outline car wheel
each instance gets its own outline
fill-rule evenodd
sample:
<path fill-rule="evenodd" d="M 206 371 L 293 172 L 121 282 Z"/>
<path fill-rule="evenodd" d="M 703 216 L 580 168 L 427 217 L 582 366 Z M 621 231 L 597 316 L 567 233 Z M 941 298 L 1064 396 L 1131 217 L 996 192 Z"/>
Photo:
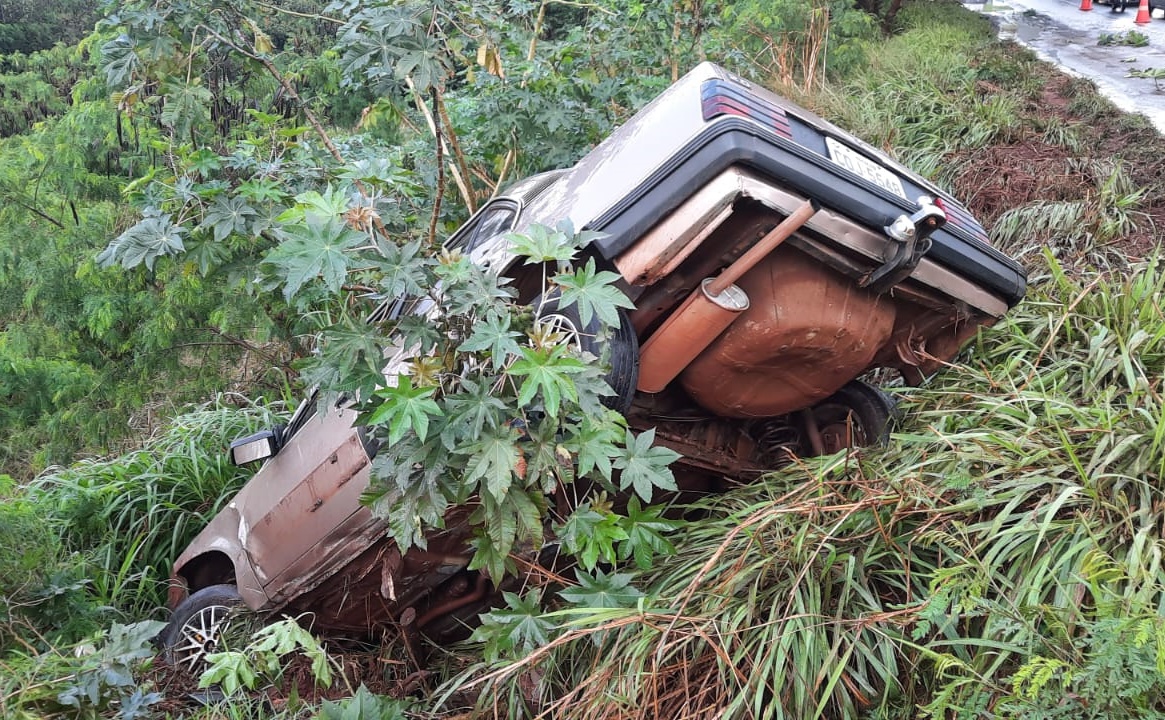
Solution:
<path fill-rule="evenodd" d="M 848 448 L 882 445 L 888 443 L 890 431 L 898 415 L 896 402 L 880 389 L 859 380 L 848 383 L 832 395 L 808 410 L 819 438 L 820 450 L 823 454 L 832 454 Z M 818 444 L 810 441 L 810 447 Z"/>
<path fill-rule="evenodd" d="M 639 361 L 638 340 L 629 318 L 623 309 L 619 307 L 619 327 L 607 329 L 607 333 L 601 340 L 598 336 L 604 327 L 596 315 L 589 323 L 583 324 L 576 305 L 560 308 L 558 291 L 554 290 L 535 299 L 533 305 L 536 315 L 536 324 L 562 334 L 563 341 L 598 357 L 604 357 L 604 350 L 609 353 L 606 357 L 611 367 L 604 378 L 615 393 L 603 399 L 605 405 L 622 413 L 627 413 L 633 399 L 638 379 Z"/>
<path fill-rule="evenodd" d="M 173 612 L 170 621 L 158 636 L 158 641 L 167 660 L 173 665 L 193 674 L 200 672 L 205 665 L 207 655 L 217 652 L 229 619 L 242 605 L 242 600 L 235 585 L 212 585 L 198 590 L 177 606 Z"/>

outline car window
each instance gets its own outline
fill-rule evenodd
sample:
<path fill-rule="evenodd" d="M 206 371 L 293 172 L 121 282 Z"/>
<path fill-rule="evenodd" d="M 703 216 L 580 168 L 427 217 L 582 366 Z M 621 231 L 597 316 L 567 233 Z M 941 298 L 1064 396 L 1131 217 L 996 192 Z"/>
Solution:
<path fill-rule="evenodd" d="M 451 248 L 459 249 L 466 254 L 470 254 L 485 242 L 509 231 L 513 226 L 517 213 L 516 205 L 510 201 L 499 201 L 481 211 L 471 226 L 450 244 Z"/>

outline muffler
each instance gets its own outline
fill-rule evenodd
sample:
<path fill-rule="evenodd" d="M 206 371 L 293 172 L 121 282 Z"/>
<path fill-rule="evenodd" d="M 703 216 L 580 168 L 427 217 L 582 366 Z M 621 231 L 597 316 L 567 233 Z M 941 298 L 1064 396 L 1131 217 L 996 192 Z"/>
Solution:
<path fill-rule="evenodd" d="M 716 277 L 704 279 L 699 286 L 641 347 L 638 390 L 651 393 L 660 392 L 723 332 L 750 305 L 746 293 L 734 283 L 807 222 L 819 209 L 818 203 L 812 199 L 806 201 Z"/>

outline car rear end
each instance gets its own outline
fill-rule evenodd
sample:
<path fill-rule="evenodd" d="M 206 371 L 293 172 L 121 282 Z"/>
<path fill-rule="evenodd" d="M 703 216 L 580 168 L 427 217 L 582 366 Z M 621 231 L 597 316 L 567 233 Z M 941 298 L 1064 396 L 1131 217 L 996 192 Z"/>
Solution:
<path fill-rule="evenodd" d="M 893 368 L 914 383 L 943 366 L 981 326 L 993 323 L 1024 296 L 1027 278 L 1021 265 L 989 246 L 987 233 L 962 203 L 871 146 L 779 96 L 709 63 L 700 65 L 623 125 L 525 209 L 521 223 L 553 224 L 566 216 L 576 228 L 604 232 L 591 249 L 621 273 L 637 309 L 630 314 L 642 347 L 636 425 L 654 426 L 694 402 L 709 418 L 770 419 L 815 405 L 870 369 Z M 732 284 L 735 296 L 708 294 L 709 285 L 719 292 Z M 675 445 L 690 457 L 698 443 Z"/>

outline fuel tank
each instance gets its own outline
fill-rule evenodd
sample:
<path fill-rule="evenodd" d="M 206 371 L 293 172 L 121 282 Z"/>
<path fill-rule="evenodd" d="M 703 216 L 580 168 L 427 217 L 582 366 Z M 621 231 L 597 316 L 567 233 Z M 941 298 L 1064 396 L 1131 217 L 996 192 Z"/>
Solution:
<path fill-rule="evenodd" d="M 878 296 L 791 247 L 778 248 L 737 282 L 751 300 L 748 308 L 681 373 L 680 382 L 697 403 L 717 415 L 742 418 L 771 417 L 809 406 L 834 393 L 843 385 L 862 373 L 891 336 L 897 311 L 890 295 Z"/>

